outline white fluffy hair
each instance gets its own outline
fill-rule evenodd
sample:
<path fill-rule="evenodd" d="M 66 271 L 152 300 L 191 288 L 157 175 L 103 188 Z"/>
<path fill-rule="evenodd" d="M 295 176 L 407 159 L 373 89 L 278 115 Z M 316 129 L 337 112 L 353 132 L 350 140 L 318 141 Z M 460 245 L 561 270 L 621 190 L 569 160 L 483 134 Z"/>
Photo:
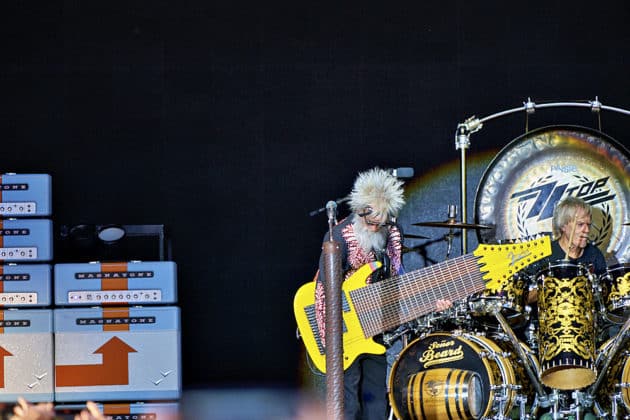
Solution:
<path fill-rule="evenodd" d="M 383 169 L 377 167 L 358 174 L 350 196 L 349 206 L 354 213 L 359 213 L 367 207 L 371 207 L 377 214 L 385 214 L 391 216 L 396 216 L 405 203 L 404 197 L 403 182 Z"/>

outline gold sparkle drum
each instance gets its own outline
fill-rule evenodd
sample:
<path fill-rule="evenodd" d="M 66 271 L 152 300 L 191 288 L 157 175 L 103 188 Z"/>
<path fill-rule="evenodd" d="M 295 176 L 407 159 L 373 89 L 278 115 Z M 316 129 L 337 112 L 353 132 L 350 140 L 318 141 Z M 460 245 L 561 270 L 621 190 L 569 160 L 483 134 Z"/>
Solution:
<path fill-rule="evenodd" d="M 414 419 L 460 419 L 505 418 L 516 406 L 517 402 L 529 402 L 531 407 L 535 407 L 533 387 L 525 379 L 525 366 L 517 359 L 516 352 L 510 351 L 508 342 L 497 343 L 480 334 L 456 332 L 436 332 L 413 341 L 401 352 L 392 368 L 389 381 L 389 401 L 397 418 L 401 420 Z M 535 358 L 527 361 L 536 373 L 540 369 Z"/>
<path fill-rule="evenodd" d="M 613 414 L 621 408 L 624 414 L 619 416 L 617 415 L 607 418 L 628 418 L 625 416 L 630 415 L 630 352 L 626 346 L 622 346 L 614 355 L 609 354 L 614 339 L 610 339 L 599 348 L 596 364 L 599 366 L 603 365 L 606 359 L 611 357 L 612 359 L 607 372 L 600 372 L 605 376 L 596 394 L 596 407 L 600 417 Z"/>
<path fill-rule="evenodd" d="M 595 351 L 595 319 L 592 282 L 585 267 L 565 260 L 558 260 L 536 274 L 538 285 L 539 326 L 538 338 L 539 344 L 539 359 L 541 366 L 541 381 L 549 387 L 561 390 L 576 390 L 592 384 L 596 379 L 596 372 L 594 367 Z"/>
<path fill-rule="evenodd" d="M 599 281 L 602 292 L 602 299 L 604 303 L 606 312 L 613 317 L 616 322 L 624 322 L 630 311 L 630 263 L 624 263 L 608 267 L 607 272 L 601 276 Z"/>

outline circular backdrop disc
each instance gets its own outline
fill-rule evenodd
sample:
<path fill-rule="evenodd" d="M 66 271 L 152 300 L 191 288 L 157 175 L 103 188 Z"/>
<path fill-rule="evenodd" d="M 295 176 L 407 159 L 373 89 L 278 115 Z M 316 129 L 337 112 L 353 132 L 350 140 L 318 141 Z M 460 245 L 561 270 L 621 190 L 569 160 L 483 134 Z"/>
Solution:
<path fill-rule="evenodd" d="M 480 244 L 530 238 L 539 234 L 550 234 L 554 205 L 560 200 L 568 196 L 576 196 L 591 204 L 594 208 L 590 239 L 610 259 L 630 262 L 630 227 L 623 224 L 630 219 L 630 155 L 623 145 L 599 131 L 576 126 L 558 126 L 542 128 L 532 131 L 510 142 L 492 161 L 480 180 L 475 201 L 475 222 L 492 227 L 486 230 L 476 230 Z"/>

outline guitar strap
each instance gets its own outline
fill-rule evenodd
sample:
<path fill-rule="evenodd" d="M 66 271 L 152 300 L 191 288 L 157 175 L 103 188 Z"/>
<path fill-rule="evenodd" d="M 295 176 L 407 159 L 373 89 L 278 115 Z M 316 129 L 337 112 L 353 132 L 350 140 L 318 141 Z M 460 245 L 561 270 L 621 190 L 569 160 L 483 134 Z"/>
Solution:
<path fill-rule="evenodd" d="M 371 283 L 375 283 L 391 277 L 391 263 L 390 258 L 387 254 L 386 250 L 375 251 L 376 260 L 382 264 L 382 266 L 375 274 Z"/>

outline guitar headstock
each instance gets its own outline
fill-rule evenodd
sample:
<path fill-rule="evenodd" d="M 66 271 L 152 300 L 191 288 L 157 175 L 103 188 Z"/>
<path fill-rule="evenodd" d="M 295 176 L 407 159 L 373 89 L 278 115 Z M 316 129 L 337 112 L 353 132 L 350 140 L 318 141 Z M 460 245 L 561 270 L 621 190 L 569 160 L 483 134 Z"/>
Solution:
<path fill-rule="evenodd" d="M 546 257 L 551 255 L 551 242 L 549 236 L 544 236 L 537 239 L 515 244 L 480 244 L 472 254 L 479 258 L 480 269 L 483 274 L 483 278 L 486 282 L 486 288 L 492 291 L 497 291 L 510 277 L 529 265 Z"/>

